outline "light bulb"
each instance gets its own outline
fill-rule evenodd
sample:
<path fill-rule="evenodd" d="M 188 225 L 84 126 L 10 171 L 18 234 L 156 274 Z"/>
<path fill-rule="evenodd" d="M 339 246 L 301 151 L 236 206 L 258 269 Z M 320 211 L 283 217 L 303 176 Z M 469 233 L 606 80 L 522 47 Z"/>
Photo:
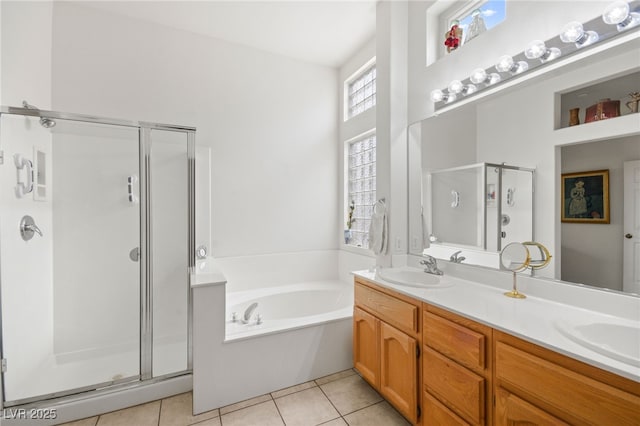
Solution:
<path fill-rule="evenodd" d="M 464 86 L 460 80 L 454 80 L 448 85 L 448 89 L 449 93 L 453 93 L 455 94 L 460 93 L 463 89 Z"/>
<path fill-rule="evenodd" d="M 560 39 L 567 44 L 573 42 L 578 49 L 592 44 L 599 40 L 599 35 L 594 31 L 584 31 L 583 25 L 577 21 L 573 21 L 566 24 L 563 28 L 560 34 Z"/>
<path fill-rule="evenodd" d="M 602 17 L 604 22 L 611 25 L 616 25 L 618 31 L 623 31 L 634 27 L 640 24 L 640 14 L 635 12 L 630 12 L 629 4 L 625 1 L 616 1 L 608 6 L 603 13 Z"/>
<path fill-rule="evenodd" d="M 485 83 L 483 84 L 491 85 L 496 83 L 500 81 L 501 79 L 500 75 L 496 73 L 487 74 L 485 70 L 481 68 L 476 68 L 473 72 L 470 77 L 470 81 L 475 84 L 480 84 Z"/>
<path fill-rule="evenodd" d="M 462 96 L 467 96 L 476 92 L 477 90 L 477 86 L 473 84 L 468 84 L 466 85 L 465 85 L 461 91 L 461 93 L 464 95 Z"/>
<path fill-rule="evenodd" d="M 502 72 L 508 72 L 514 75 L 524 72 L 528 69 L 528 63 L 524 61 L 520 61 L 515 63 L 512 57 L 508 55 L 504 55 L 499 58 L 498 62 L 495 67 L 497 71 Z"/>
<path fill-rule="evenodd" d="M 456 94 L 452 93 L 444 93 L 442 90 L 438 89 L 434 89 L 431 93 L 431 99 L 434 103 L 443 101 L 448 104 L 456 100 Z"/>
<path fill-rule="evenodd" d="M 540 40 L 534 40 L 528 44 L 524 52 L 525 56 L 529 59 L 538 59 L 542 62 L 550 61 L 559 57 L 561 53 L 559 49 L 555 47 L 547 48 L 544 42 Z"/>
<path fill-rule="evenodd" d="M 507 55 L 504 55 L 499 58 L 498 62 L 495 67 L 497 71 L 502 72 L 509 72 L 513 66 L 514 62 L 512 57 Z"/>
<path fill-rule="evenodd" d="M 470 77 L 470 81 L 476 84 L 484 83 L 487 78 L 487 74 L 485 70 L 481 68 L 476 68 L 473 72 Z"/>
<path fill-rule="evenodd" d="M 439 102 L 443 100 L 445 95 L 444 95 L 443 91 L 439 89 L 436 89 L 431 92 L 431 100 L 434 102 Z"/>
<path fill-rule="evenodd" d="M 490 85 L 492 85 L 497 83 L 501 81 L 501 78 L 499 74 L 497 73 L 492 73 L 488 75 L 488 80 L 487 84 Z M 527 67 L 528 69 L 528 64 Z"/>

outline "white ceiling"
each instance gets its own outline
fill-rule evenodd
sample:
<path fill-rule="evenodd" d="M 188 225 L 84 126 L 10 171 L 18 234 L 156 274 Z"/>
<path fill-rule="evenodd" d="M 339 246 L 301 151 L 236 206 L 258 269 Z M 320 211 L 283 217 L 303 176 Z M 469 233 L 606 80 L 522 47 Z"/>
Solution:
<path fill-rule="evenodd" d="M 300 0 L 276 1 L 147 1 L 95 1 L 81 2 L 87 6 L 200 34 L 209 36 L 302 60 L 332 67 L 339 67 L 360 47 L 375 35 L 376 0 L 318 0 L 314 1 Z"/>

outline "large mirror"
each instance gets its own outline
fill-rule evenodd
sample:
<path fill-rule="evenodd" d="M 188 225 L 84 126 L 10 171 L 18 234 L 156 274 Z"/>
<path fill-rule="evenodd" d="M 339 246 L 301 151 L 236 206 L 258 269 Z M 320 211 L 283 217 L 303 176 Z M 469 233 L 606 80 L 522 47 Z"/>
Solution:
<path fill-rule="evenodd" d="M 625 105 L 631 93 L 640 91 L 639 67 L 632 48 L 625 51 L 599 53 L 574 65 L 561 68 L 548 75 L 519 86 L 412 124 L 408 129 L 409 213 L 409 253 L 416 255 L 429 254 L 450 262 L 452 251 L 462 250 L 465 263 L 499 268 L 498 250 L 488 247 L 474 247 L 468 244 L 450 244 L 449 250 L 440 250 L 439 241 L 430 241 L 429 212 L 439 209 L 430 203 L 437 201 L 425 191 L 431 171 L 450 169 L 473 164 L 498 162 L 535 170 L 533 188 L 533 227 L 532 238 L 548 247 L 553 257 L 549 268 L 536 272 L 539 276 L 611 290 L 640 293 L 640 203 L 640 116 Z M 565 221 L 562 208 L 570 202 L 571 193 L 562 194 L 562 175 L 603 170 L 608 172 L 608 201 L 610 216 L 608 224 L 601 220 Z M 586 109 L 604 98 L 620 100 L 620 117 L 568 127 L 568 110 L 580 106 L 582 124 Z M 596 202 L 596 195 L 591 187 L 585 205 Z M 454 202 L 451 195 L 439 204 Z M 597 218 L 601 213 L 595 212 L 592 217 Z"/>

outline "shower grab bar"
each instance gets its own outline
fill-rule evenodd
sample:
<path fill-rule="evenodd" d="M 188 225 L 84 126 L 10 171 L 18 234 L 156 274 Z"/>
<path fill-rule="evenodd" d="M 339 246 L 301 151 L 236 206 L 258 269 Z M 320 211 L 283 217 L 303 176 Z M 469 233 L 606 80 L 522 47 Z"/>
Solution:
<path fill-rule="evenodd" d="M 134 194 L 134 184 L 138 182 L 138 177 L 135 175 L 127 176 L 128 201 L 131 203 L 137 204 L 139 202 L 139 198 Z"/>
<path fill-rule="evenodd" d="M 15 188 L 15 194 L 17 198 L 21 198 L 25 195 L 33 191 L 33 163 L 29 160 L 25 158 L 20 154 L 13 154 L 14 162 L 16 169 L 16 178 L 17 184 Z M 26 170 L 25 177 L 24 183 L 21 178 L 21 170 Z"/>

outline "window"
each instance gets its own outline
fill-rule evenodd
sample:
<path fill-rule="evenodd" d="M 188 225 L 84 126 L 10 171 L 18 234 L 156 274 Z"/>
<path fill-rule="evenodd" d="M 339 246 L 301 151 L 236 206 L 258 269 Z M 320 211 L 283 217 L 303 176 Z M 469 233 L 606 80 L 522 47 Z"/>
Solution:
<path fill-rule="evenodd" d="M 370 61 L 345 83 L 346 113 L 345 119 L 351 118 L 376 105 L 376 67 L 375 58 Z"/>
<path fill-rule="evenodd" d="M 348 187 L 346 205 L 346 221 L 345 244 L 369 249 L 369 232 L 370 220 L 376 200 L 376 136 L 374 132 L 369 133 L 347 143 Z"/>
<path fill-rule="evenodd" d="M 465 6 L 461 8 L 455 6 L 448 9 L 442 15 L 442 21 L 441 25 L 443 26 L 442 34 L 448 33 L 454 24 L 458 25 L 462 32 L 459 46 L 464 45 L 480 34 L 491 29 L 506 19 L 506 0 L 476 0 L 478 1 L 464 2 Z M 441 43 L 443 51 L 447 51 L 444 43 L 444 35 Z"/>

